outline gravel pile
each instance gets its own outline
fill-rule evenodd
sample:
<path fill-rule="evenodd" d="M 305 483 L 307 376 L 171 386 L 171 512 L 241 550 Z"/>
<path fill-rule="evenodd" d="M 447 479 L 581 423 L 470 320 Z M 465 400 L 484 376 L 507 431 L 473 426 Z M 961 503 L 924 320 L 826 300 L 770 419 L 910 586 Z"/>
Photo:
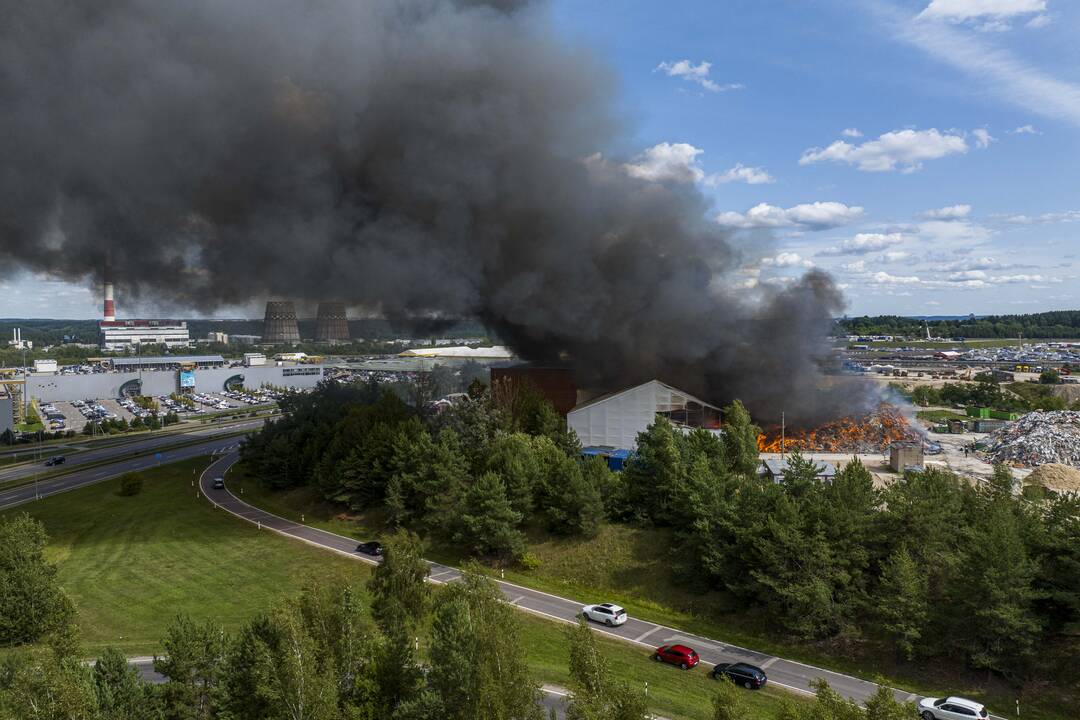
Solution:
<path fill-rule="evenodd" d="M 993 461 L 1015 464 L 1028 467 L 1035 467 L 1052 463 L 1074 466 L 1080 466 L 1080 411 L 1030 412 L 1017 420 L 990 434 L 983 445 L 987 453 Z"/>
<path fill-rule="evenodd" d="M 1025 478 L 1025 484 L 1039 486 L 1061 493 L 1073 493 L 1080 492 L 1080 470 L 1066 465 L 1052 463 L 1038 467 Z"/>

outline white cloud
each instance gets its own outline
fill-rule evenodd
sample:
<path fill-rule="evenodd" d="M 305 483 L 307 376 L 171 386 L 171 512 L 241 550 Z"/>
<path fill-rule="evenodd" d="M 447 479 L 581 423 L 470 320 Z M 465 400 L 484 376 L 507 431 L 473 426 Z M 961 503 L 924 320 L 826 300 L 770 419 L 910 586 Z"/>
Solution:
<path fill-rule="evenodd" d="M 662 71 L 670 77 L 677 77 L 689 82 L 695 83 L 712 92 L 719 92 L 730 90 L 742 89 L 743 85 L 738 83 L 720 84 L 710 78 L 711 63 L 703 61 L 695 66 L 688 58 L 673 62 L 661 62 L 653 71 Z"/>
<path fill-rule="evenodd" d="M 859 260 L 843 264 L 839 267 L 844 271 L 854 273 L 862 273 L 867 271 L 866 261 L 861 259 Z"/>
<path fill-rule="evenodd" d="M 1011 103 L 1029 112 L 1037 112 L 1044 116 L 1063 119 L 1080 126 L 1080 85 L 1053 76 L 1012 53 L 968 33 L 960 32 L 945 23 L 912 22 L 909 14 L 885 1 L 865 5 L 878 15 L 896 37 L 919 48 L 941 61 L 967 73 L 982 87 L 993 91 Z M 989 7 L 978 0 L 971 0 L 974 7 Z"/>
<path fill-rule="evenodd" d="M 958 205 L 949 206 L 926 211 L 921 214 L 922 217 L 935 220 L 946 220 L 946 221 L 963 219 L 969 215 L 972 208 L 967 204 L 956 204 Z"/>
<path fill-rule="evenodd" d="M 990 135 L 988 131 L 984 128 L 976 128 L 971 132 L 975 139 L 976 148 L 983 149 L 987 147 L 992 143 L 997 139 Z"/>
<path fill-rule="evenodd" d="M 1043 27 L 1049 24 L 1051 20 L 1048 14 L 1039 14 L 1026 23 L 1027 27 L 1035 29 Z"/>
<path fill-rule="evenodd" d="M 814 263 L 807 259 L 802 258 L 798 253 L 788 252 L 782 252 L 774 257 L 767 257 L 762 259 L 761 264 L 765 266 L 780 268 L 795 267 L 799 267 L 810 268 L 814 267 Z"/>
<path fill-rule="evenodd" d="M 746 166 L 738 162 L 735 166 L 722 173 L 711 175 L 706 178 L 707 184 L 713 185 L 734 182 L 745 182 L 752 185 L 761 184 L 769 184 L 775 182 L 774 178 L 762 168 Z"/>
<path fill-rule="evenodd" d="M 705 151 L 686 143 L 674 143 L 662 142 L 646 150 L 632 162 L 624 165 L 625 171 L 633 177 L 653 181 L 697 182 L 705 178 L 705 172 L 698 164 L 697 157 Z"/>
<path fill-rule="evenodd" d="M 888 263 L 896 262 L 910 258 L 910 253 L 903 251 L 889 251 L 882 254 L 878 259 L 879 262 Z"/>
<path fill-rule="evenodd" d="M 916 17 L 923 19 L 943 19 L 953 21 L 961 21 L 987 18 L 998 19 L 1033 13 L 1040 13 L 1046 10 L 1046 0 L 931 0 L 930 4 Z"/>
<path fill-rule="evenodd" d="M 992 233 L 989 229 L 981 225 L 963 220 L 929 220 L 918 225 L 920 239 L 939 248 L 947 246 L 959 246 L 969 250 L 973 244 L 981 242 L 990 237 Z"/>
<path fill-rule="evenodd" d="M 895 276 L 885 272 L 876 272 L 871 277 L 872 282 L 876 284 L 890 285 L 905 284 L 918 284 L 922 282 L 918 276 Z"/>
<path fill-rule="evenodd" d="M 847 128 L 841 131 L 841 135 L 848 137 L 855 138 L 859 138 L 863 136 L 862 132 L 855 128 Z"/>
<path fill-rule="evenodd" d="M 968 147 L 963 135 L 950 132 L 942 133 L 934 128 L 922 131 L 909 129 L 885 133 L 878 138 L 856 145 L 840 140 L 834 142 L 826 148 L 812 148 L 805 151 L 799 161 L 801 166 L 824 161 L 842 162 L 857 166 L 859 170 L 871 172 L 893 171 L 912 172 L 921 168 L 923 161 L 937 159 L 956 153 L 967 153 Z"/>
<path fill-rule="evenodd" d="M 991 257 L 981 257 L 977 258 L 968 258 L 939 265 L 938 270 L 955 272 L 959 271 L 978 271 L 998 269 L 1003 269 L 1010 266 L 1004 264 Z"/>
<path fill-rule="evenodd" d="M 892 247 L 905 241 L 905 235 L 898 233 L 883 234 L 879 233 L 858 233 L 854 237 L 846 239 L 837 246 L 826 248 L 817 254 L 821 256 L 863 255 Z"/>
<path fill-rule="evenodd" d="M 698 158 L 705 151 L 687 143 L 670 143 L 664 142 L 647 149 L 631 162 L 624 165 L 625 171 L 633 177 L 658 182 L 680 182 L 684 183 L 699 182 L 712 186 L 734 182 L 745 182 L 749 184 L 767 184 L 775 181 L 763 168 L 745 166 L 740 163 L 722 173 L 709 175 L 700 165 Z"/>
<path fill-rule="evenodd" d="M 1018 214 L 1002 216 L 1001 219 L 1008 223 L 1025 225 L 1070 222 L 1075 222 L 1080 221 L 1080 210 L 1068 210 L 1068 211 L 1045 213 L 1038 215 L 1030 216 L 1022 214 Z"/>
<path fill-rule="evenodd" d="M 719 224 L 736 228 L 761 228 L 798 227 L 814 230 L 820 230 L 847 225 L 860 219 L 864 213 L 864 208 L 831 201 L 819 202 L 796 205 L 790 208 L 783 208 L 765 203 L 761 203 L 751 208 L 745 213 L 729 211 L 719 214 L 716 219 Z"/>
<path fill-rule="evenodd" d="M 1025 124 L 1027 125 L 1020 126 L 1008 132 L 1011 134 L 1020 134 L 1041 135 L 1042 133 L 1034 128 L 1034 126 L 1030 124 Z"/>

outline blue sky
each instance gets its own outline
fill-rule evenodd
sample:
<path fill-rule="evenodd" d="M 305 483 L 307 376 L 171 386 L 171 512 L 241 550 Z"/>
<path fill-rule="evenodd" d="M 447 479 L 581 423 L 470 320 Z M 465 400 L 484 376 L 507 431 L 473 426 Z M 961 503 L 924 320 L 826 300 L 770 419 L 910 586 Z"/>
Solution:
<path fill-rule="evenodd" d="M 738 281 L 748 287 L 789 282 L 810 266 L 829 270 L 846 293 L 849 313 L 932 314 L 1011 313 L 1080 308 L 1076 253 L 1080 253 L 1080 76 L 1080 3 L 1051 0 L 696 0 L 596 2 L 592 0 L 555 0 L 548 11 L 569 41 L 590 46 L 613 71 L 614 94 L 629 133 L 627 146 L 605 149 L 630 159 L 627 170 L 640 176 L 696 183 L 713 202 L 712 217 L 729 229 L 746 256 Z M 0 283 L 4 316 L 97 317 L 101 298 L 88 288 L 25 275 Z"/>

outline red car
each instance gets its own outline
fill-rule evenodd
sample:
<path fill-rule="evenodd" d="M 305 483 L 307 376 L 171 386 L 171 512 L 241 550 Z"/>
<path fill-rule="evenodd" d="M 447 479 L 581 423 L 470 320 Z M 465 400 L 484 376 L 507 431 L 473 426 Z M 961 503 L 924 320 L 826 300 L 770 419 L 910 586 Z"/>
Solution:
<path fill-rule="evenodd" d="M 663 662 L 679 666 L 682 670 L 687 670 L 698 665 L 701 660 L 695 650 L 683 645 L 676 644 L 662 646 L 657 649 L 653 657 L 655 661 Z"/>

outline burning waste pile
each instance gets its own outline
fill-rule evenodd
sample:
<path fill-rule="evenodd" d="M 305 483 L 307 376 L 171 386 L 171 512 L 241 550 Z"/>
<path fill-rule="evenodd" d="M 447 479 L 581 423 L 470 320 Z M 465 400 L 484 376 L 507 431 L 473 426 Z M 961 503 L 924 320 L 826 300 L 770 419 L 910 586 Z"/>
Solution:
<path fill-rule="evenodd" d="M 1060 411 L 1042 412 L 1038 411 L 1024 415 L 1016 421 L 992 433 L 982 445 L 992 461 L 1031 467 L 1052 463 L 1080 466 L 1080 411 Z"/>
<path fill-rule="evenodd" d="M 781 428 L 774 427 L 758 436 L 759 452 L 781 452 L 781 449 L 819 452 L 874 453 L 884 452 L 891 444 L 898 442 L 921 442 L 922 437 L 918 431 L 912 427 L 896 406 L 883 402 L 875 410 L 860 417 L 845 417 L 808 430 L 788 430 L 782 442 Z"/>

